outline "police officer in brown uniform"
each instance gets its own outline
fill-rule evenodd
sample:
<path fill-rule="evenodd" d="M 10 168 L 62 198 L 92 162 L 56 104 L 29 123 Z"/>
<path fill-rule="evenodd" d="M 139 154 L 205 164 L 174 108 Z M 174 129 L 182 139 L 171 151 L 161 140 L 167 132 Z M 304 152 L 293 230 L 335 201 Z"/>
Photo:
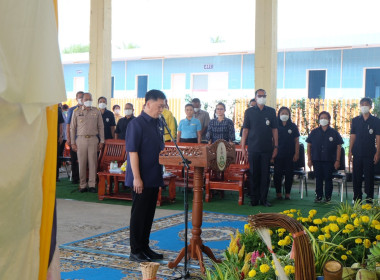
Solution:
<path fill-rule="evenodd" d="M 89 93 L 85 93 L 83 97 L 83 102 L 84 106 L 75 110 L 71 121 L 70 130 L 71 141 L 73 150 L 77 151 L 79 164 L 80 186 L 79 192 L 87 192 L 86 173 L 87 161 L 89 166 L 89 182 L 88 180 L 89 191 L 95 193 L 96 191 L 95 187 L 96 181 L 97 159 L 97 151 L 101 149 L 104 143 L 104 126 L 101 113 L 97 108 L 92 107 L 92 95 Z M 100 143 L 98 142 L 100 137 Z"/>

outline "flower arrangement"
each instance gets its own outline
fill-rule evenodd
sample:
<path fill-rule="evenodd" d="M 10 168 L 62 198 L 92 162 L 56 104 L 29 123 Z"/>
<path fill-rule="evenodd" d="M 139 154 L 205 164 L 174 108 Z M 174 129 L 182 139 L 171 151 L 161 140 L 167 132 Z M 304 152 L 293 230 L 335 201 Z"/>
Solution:
<path fill-rule="evenodd" d="M 323 275 L 323 265 L 329 260 L 338 260 L 346 267 L 368 268 L 374 271 L 379 264 L 374 262 L 374 252 L 379 250 L 380 232 L 380 204 L 375 201 L 373 205 L 357 203 L 352 206 L 347 203 L 338 205 L 329 213 L 322 217 L 317 217 L 317 211 L 312 209 L 305 216 L 298 210 L 294 209 L 286 210 L 280 213 L 295 219 L 301 223 L 310 239 L 315 258 L 315 266 L 317 275 Z M 259 235 L 250 225 L 246 223 L 243 234 L 238 231 L 231 238 L 229 246 L 224 254 L 225 259 L 221 264 L 215 264 L 213 269 L 209 268 L 206 272 L 206 279 L 260 279 L 273 280 L 277 279 L 277 271 L 271 258 L 271 254 Z M 293 239 L 292 235 L 283 228 L 270 229 L 273 251 L 275 252 L 289 279 L 294 279 L 294 261 L 291 257 Z"/>
<path fill-rule="evenodd" d="M 127 163 L 127 161 L 126 161 L 121 165 L 120 169 L 124 172 L 126 171 Z"/>

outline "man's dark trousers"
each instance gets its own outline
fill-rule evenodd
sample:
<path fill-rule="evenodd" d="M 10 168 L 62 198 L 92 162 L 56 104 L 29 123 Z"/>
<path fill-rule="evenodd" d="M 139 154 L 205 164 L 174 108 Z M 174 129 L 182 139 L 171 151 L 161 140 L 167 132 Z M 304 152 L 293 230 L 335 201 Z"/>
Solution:
<path fill-rule="evenodd" d="M 266 203 L 267 199 L 268 192 L 270 180 L 269 181 L 270 171 L 270 161 L 273 153 L 271 153 L 248 152 L 248 157 L 250 169 L 250 194 L 252 203 L 256 203 L 260 200 L 261 203 Z"/>
<path fill-rule="evenodd" d="M 282 188 L 282 177 L 285 176 L 285 192 L 286 194 L 290 194 L 292 186 L 293 180 L 293 156 L 287 156 L 289 157 L 284 157 L 276 158 L 274 162 L 274 184 L 276 189 L 276 193 L 282 193 L 281 186 Z"/>
<path fill-rule="evenodd" d="M 331 198 L 332 194 L 333 186 L 332 178 L 334 177 L 332 175 L 334 171 L 334 162 L 322 161 L 313 161 L 313 165 L 315 173 L 316 183 L 316 194 L 318 198 L 322 198 L 323 196 L 323 184 L 325 181 L 325 198 Z"/>
<path fill-rule="evenodd" d="M 150 188 L 144 188 L 142 194 L 138 194 L 133 191 L 133 200 L 131 213 L 130 226 L 130 236 L 131 254 L 137 254 L 141 252 L 149 247 L 149 239 L 152 225 L 155 213 L 159 189 L 158 187 Z"/>
<path fill-rule="evenodd" d="M 77 153 L 71 149 L 70 150 L 71 162 L 72 178 L 72 182 L 80 183 L 79 182 L 79 167 Z"/>
<path fill-rule="evenodd" d="M 366 195 L 367 193 L 367 198 L 373 199 L 374 195 L 374 164 L 373 157 L 363 157 L 353 156 L 353 176 L 354 200 L 358 199 L 362 199 L 362 186 L 363 176 L 364 174 L 365 190 Z"/>

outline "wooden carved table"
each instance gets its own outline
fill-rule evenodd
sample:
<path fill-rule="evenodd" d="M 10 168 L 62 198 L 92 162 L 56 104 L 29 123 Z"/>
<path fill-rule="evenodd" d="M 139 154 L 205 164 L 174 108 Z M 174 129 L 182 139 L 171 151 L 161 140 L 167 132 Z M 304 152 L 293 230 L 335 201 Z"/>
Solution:
<path fill-rule="evenodd" d="M 122 200 L 132 200 L 132 193 L 119 192 L 119 182 L 124 182 L 125 178 L 125 173 L 117 174 L 119 173 L 112 173 L 103 171 L 105 172 L 98 172 L 99 181 L 98 186 L 98 199 L 102 200 L 105 198 L 117 199 Z M 162 187 L 159 188 L 158 198 L 157 202 L 157 206 L 161 206 L 163 201 L 174 202 L 176 197 L 175 183 L 176 175 L 169 173 L 163 175 L 165 184 L 169 186 L 169 196 L 162 196 Z"/>

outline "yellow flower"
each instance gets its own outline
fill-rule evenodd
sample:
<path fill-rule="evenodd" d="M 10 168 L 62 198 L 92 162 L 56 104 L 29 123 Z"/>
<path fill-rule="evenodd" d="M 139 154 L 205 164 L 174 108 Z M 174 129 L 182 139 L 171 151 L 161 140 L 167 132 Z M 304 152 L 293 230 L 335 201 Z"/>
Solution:
<path fill-rule="evenodd" d="M 318 227 L 314 226 L 310 226 L 309 229 L 309 231 L 313 233 L 318 231 Z"/>
<path fill-rule="evenodd" d="M 317 214 L 317 211 L 314 209 L 313 209 L 309 211 L 309 215 L 313 217 Z"/>
<path fill-rule="evenodd" d="M 361 228 L 360 232 L 364 232 L 366 230 L 362 229 Z"/>
<path fill-rule="evenodd" d="M 356 217 L 357 215 L 358 214 L 354 213 L 350 215 L 352 216 L 351 217 L 352 219 Z"/>
<path fill-rule="evenodd" d="M 362 222 L 367 223 L 369 222 L 370 218 L 367 216 L 362 216 L 361 219 Z"/>
<path fill-rule="evenodd" d="M 346 255 L 342 255 L 341 258 L 343 261 L 347 260 L 347 256 Z"/>
<path fill-rule="evenodd" d="M 357 218 L 355 218 L 354 223 L 355 226 L 359 226 L 360 224 L 360 220 Z"/>
<path fill-rule="evenodd" d="M 280 228 L 277 230 L 279 233 L 283 233 L 286 232 L 286 229 L 284 228 Z"/>
<path fill-rule="evenodd" d="M 295 216 L 292 214 L 288 214 L 286 215 L 292 218 Z"/>
<path fill-rule="evenodd" d="M 243 244 L 243 245 L 239 251 L 238 256 L 239 260 L 240 259 L 244 256 L 245 250 L 245 244 Z"/>
<path fill-rule="evenodd" d="M 373 246 L 376 246 L 377 242 L 375 241 L 373 241 L 372 245 L 373 243 Z"/>
<path fill-rule="evenodd" d="M 349 233 L 349 231 L 345 229 L 342 231 L 342 232 L 346 234 L 347 233 Z"/>
<path fill-rule="evenodd" d="M 339 228 L 337 224 L 333 223 L 332 222 L 329 226 L 329 229 L 334 232 L 340 231 L 339 230 Z"/>
<path fill-rule="evenodd" d="M 349 218 L 348 214 L 343 214 L 342 213 L 341 218 L 343 218 L 346 222 Z"/>
<path fill-rule="evenodd" d="M 330 247 L 326 244 L 323 244 L 321 247 L 322 250 L 324 251 L 328 249 Z"/>
<path fill-rule="evenodd" d="M 243 275 L 247 275 L 249 271 L 250 265 L 248 261 L 247 264 L 246 262 L 242 268 L 241 272 L 245 274 Z"/>
<path fill-rule="evenodd" d="M 245 224 L 244 227 L 244 232 L 247 233 L 251 232 L 251 228 L 249 224 Z"/>
<path fill-rule="evenodd" d="M 344 218 L 338 217 L 336 221 L 337 221 L 338 224 L 342 224 L 346 223 L 346 220 Z"/>
<path fill-rule="evenodd" d="M 291 214 L 292 213 L 296 213 L 298 211 L 295 209 L 290 209 Z"/>
<path fill-rule="evenodd" d="M 305 223 L 309 221 L 309 218 L 302 218 L 302 222 Z"/>
<path fill-rule="evenodd" d="M 380 224 L 379 224 L 374 227 L 378 230 L 380 230 Z"/>
<path fill-rule="evenodd" d="M 338 248 L 336 249 L 345 250 L 344 246 L 340 244 L 336 247 Z"/>
<path fill-rule="evenodd" d="M 346 253 L 347 255 L 351 255 L 352 253 L 352 251 L 351 250 L 347 250 Z"/>
<path fill-rule="evenodd" d="M 345 227 L 346 230 L 348 231 L 352 231 L 356 228 L 351 224 L 347 224 Z"/>
<path fill-rule="evenodd" d="M 301 221 L 300 222 L 304 219 L 301 217 L 297 217 L 297 221 Z"/>
<path fill-rule="evenodd" d="M 317 225 L 322 224 L 322 220 L 320 219 L 315 219 L 314 218 L 313 223 Z"/>
<path fill-rule="evenodd" d="M 283 210 L 283 214 L 289 214 L 291 212 L 289 210 L 285 210 L 284 212 Z"/>
<path fill-rule="evenodd" d="M 318 238 L 319 240 L 324 241 L 325 240 L 325 236 L 323 235 L 319 235 Z"/>
<path fill-rule="evenodd" d="M 365 210 L 371 210 L 372 209 L 371 205 L 367 204 L 363 205 L 362 204 L 362 209 Z"/>
<path fill-rule="evenodd" d="M 380 235 L 376 235 L 376 240 L 380 241 Z"/>
<path fill-rule="evenodd" d="M 284 268 L 284 270 L 287 276 L 291 275 L 289 274 L 294 274 L 295 272 L 295 267 L 291 265 L 286 265 Z"/>
<path fill-rule="evenodd" d="M 326 239 L 332 238 L 330 237 L 332 236 L 328 233 L 327 233 L 324 235 Z"/>
<path fill-rule="evenodd" d="M 254 278 L 252 277 L 256 276 L 257 273 L 256 270 L 253 269 L 249 271 L 248 275 L 250 278 Z"/>
<path fill-rule="evenodd" d="M 322 222 L 326 223 L 328 220 L 328 219 L 324 217 L 323 219 L 322 217 Z"/>
<path fill-rule="evenodd" d="M 282 247 L 283 246 L 285 246 L 285 241 L 281 239 L 281 240 L 278 241 L 278 245 Z"/>
<path fill-rule="evenodd" d="M 329 215 L 328 220 L 332 222 L 336 221 L 337 217 L 335 216 L 330 216 Z"/>
<path fill-rule="evenodd" d="M 371 241 L 369 239 L 365 239 L 363 243 L 364 247 L 368 249 L 371 245 Z"/>
<path fill-rule="evenodd" d="M 355 243 L 357 244 L 361 244 L 363 242 L 361 238 L 357 238 L 356 240 L 355 238 Z"/>
<path fill-rule="evenodd" d="M 265 264 L 261 264 L 263 265 L 260 265 L 260 271 L 263 273 L 267 273 L 270 269 L 269 265 Z"/>
<path fill-rule="evenodd" d="M 245 262 L 249 262 L 251 260 L 252 252 L 251 252 L 247 254 L 246 255 L 244 261 Z"/>

